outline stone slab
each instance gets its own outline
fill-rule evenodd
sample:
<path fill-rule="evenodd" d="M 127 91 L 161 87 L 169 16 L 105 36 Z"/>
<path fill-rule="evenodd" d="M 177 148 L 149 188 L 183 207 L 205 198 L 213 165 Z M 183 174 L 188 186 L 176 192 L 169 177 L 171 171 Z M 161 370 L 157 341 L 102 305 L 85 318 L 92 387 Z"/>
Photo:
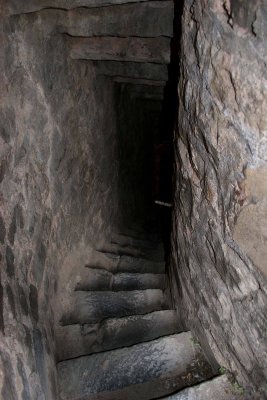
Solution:
<path fill-rule="evenodd" d="M 119 260 L 118 267 L 117 271 L 139 272 L 156 273 L 154 274 L 161 273 L 165 273 L 165 262 L 161 261 L 157 262 L 140 258 L 136 258 L 128 256 L 121 256 Z"/>
<path fill-rule="evenodd" d="M 32 21 L 32 18 L 38 18 L 38 23 L 44 32 L 62 33 L 76 37 L 121 37 L 158 38 L 168 38 L 169 43 L 173 33 L 173 16 L 174 14 L 172 1 L 151 1 L 147 2 L 121 5 L 114 7 L 88 8 L 76 8 L 70 11 L 64 8 L 60 9 L 46 8 L 41 11 L 36 15 L 22 16 L 26 20 Z"/>
<path fill-rule="evenodd" d="M 66 305 L 60 322 L 64 325 L 74 324 L 78 323 L 82 324 L 87 323 L 96 323 L 108 318 L 120 317 L 139 314 L 144 314 L 159 310 L 167 309 L 168 308 L 162 291 L 158 289 L 149 289 L 145 290 L 138 290 L 127 292 L 123 291 L 119 292 L 90 292 L 76 291 Z"/>
<path fill-rule="evenodd" d="M 147 259 L 153 261 L 163 261 L 164 259 L 164 250 L 163 246 L 159 246 L 152 248 L 142 248 L 140 247 L 138 248 L 134 246 L 126 245 L 122 245 L 114 243 L 105 243 L 98 249 L 97 250 L 104 253 L 109 253 L 122 256 L 125 255 L 134 257 L 139 258 Z"/>
<path fill-rule="evenodd" d="M 124 10 L 124 18 L 128 18 L 124 28 L 128 29 L 134 22 L 137 24 L 136 28 L 140 28 L 142 24 L 147 33 L 151 33 L 151 28 L 153 28 L 153 32 L 162 35 L 172 36 L 173 3 L 168 0 L 154 2 L 146 0 L 69 0 L 32 0 L 23 2 L 19 0 L 8 1 L 7 8 L 9 14 L 21 14 L 34 12 L 48 9 L 51 11 L 61 10 L 63 11 L 72 10 L 74 17 L 72 25 L 74 30 L 75 15 L 79 15 L 80 11 L 79 8 L 82 7 L 86 14 L 92 16 L 89 22 L 91 27 L 86 28 L 84 22 L 80 27 L 83 25 L 83 29 L 90 29 L 95 31 L 102 20 L 102 28 L 114 25 L 114 18 L 117 18 L 118 31 L 113 29 L 109 34 L 117 35 L 122 28 L 123 22 L 120 27 L 119 23 L 122 16 L 120 10 Z M 153 18 L 149 25 L 144 23 L 144 13 L 148 12 L 147 17 Z M 67 15 L 65 11 L 62 15 Z M 107 7 L 109 6 L 118 6 L 116 7 Z M 99 10 L 98 6 L 103 8 Z M 127 6 L 119 6 L 125 4 Z M 133 18 L 130 20 L 131 14 Z M 147 4 L 141 4 L 147 2 Z M 131 5 L 130 3 L 136 3 Z"/>
<path fill-rule="evenodd" d="M 161 274 L 165 273 L 165 261 L 155 261 L 142 258 L 123 255 L 116 254 L 107 252 L 95 251 L 90 257 L 90 259 L 86 265 L 86 267 L 91 268 L 101 268 L 113 273 L 121 272 L 142 273 L 148 273 Z"/>
<path fill-rule="evenodd" d="M 121 37 L 104 37 L 82 38 L 68 37 L 67 41 L 70 47 L 70 55 L 72 59 L 81 59 L 111 61 L 138 62 L 148 62 L 162 64 L 168 64 L 170 61 L 170 42 L 168 38 L 161 37 L 157 38 Z"/>
<path fill-rule="evenodd" d="M 99 291 L 103 290 L 108 291 L 138 290 L 151 289 L 164 289 L 166 282 L 164 274 L 150 274 L 146 273 L 142 274 L 136 273 L 121 273 L 113 274 L 110 272 L 103 269 L 84 268 L 83 273 L 79 275 L 79 279 L 76 284 L 75 290 L 95 291 Z"/>
<path fill-rule="evenodd" d="M 73 360 L 63 361 L 58 364 L 58 373 L 60 385 L 60 395 L 63 400 L 75 399 L 92 400 L 98 399 L 105 400 L 146 400 L 158 397 L 201 381 L 212 376 L 211 368 L 204 357 L 199 346 L 194 346 L 191 336 L 188 332 L 161 338 L 153 341 L 125 348 L 78 358 Z"/>
<path fill-rule="evenodd" d="M 160 241 L 157 240 L 147 239 L 140 237 L 134 237 L 126 234 L 118 233 L 112 233 L 111 236 L 111 243 L 115 243 L 120 245 L 123 246 L 130 246 L 138 248 L 150 249 L 154 249 L 160 245 Z M 140 66 L 144 65 L 146 64 L 140 64 L 142 65 Z"/>
<path fill-rule="evenodd" d="M 152 340 L 164 336 L 173 334 L 178 332 L 178 324 L 176 312 L 173 310 L 162 310 L 143 315 L 137 315 L 121 318 L 108 319 L 98 324 L 73 325 L 59 326 L 56 329 L 56 351 L 58 360 L 64 360 L 90 354 L 133 345 L 138 343 Z"/>
<path fill-rule="evenodd" d="M 100 62 L 96 61 L 92 62 L 96 69 L 97 73 L 103 75 L 113 77 L 127 77 L 143 79 L 151 80 L 155 80 L 168 81 L 168 71 L 166 65 L 147 63 L 124 62 L 108 61 L 102 61 Z"/>
<path fill-rule="evenodd" d="M 164 400 L 219 400 L 245 400 L 246 396 L 239 390 L 234 387 L 229 380 L 226 375 L 222 375 L 224 376 L 217 377 L 209 381 L 200 384 L 191 388 L 188 388 L 168 397 L 164 397 Z"/>
<path fill-rule="evenodd" d="M 165 274 L 154 274 L 150 273 L 150 274 L 146 273 L 142 274 L 130 273 L 117 273 L 114 277 L 112 288 L 114 291 L 127 290 L 162 289 L 166 288 L 166 279 Z"/>
<path fill-rule="evenodd" d="M 162 80 L 154 80 L 142 78 L 122 77 L 114 77 L 113 80 L 118 83 L 128 83 L 136 85 L 152 86 L 163 87 L 166 85 L 166 81 Z"/>

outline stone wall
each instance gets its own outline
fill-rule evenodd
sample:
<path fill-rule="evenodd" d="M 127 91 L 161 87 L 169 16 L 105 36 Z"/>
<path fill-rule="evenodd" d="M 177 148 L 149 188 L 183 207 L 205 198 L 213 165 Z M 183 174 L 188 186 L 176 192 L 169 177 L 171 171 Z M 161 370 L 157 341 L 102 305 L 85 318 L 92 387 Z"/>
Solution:
<path fill-rule="evenodd" d="M 266 248 L 267 240 L 267 110 L 266 29 L 267 7 L 264 1 L 189 0 L 185 2 L 182 19 L 181 62 L 179 90 L 180 105 L 177 128 L 175 134 L 175 157 L 176 169 L 173 219 L 171 272 L 175 302 L 186 327 L 192 329 L 206 347 L 211 349 L 220 365 L 230 369 L 237 377 L 240 384 L 246 386 L 248 394 L 251 387 L 259 391 L 259 396 L 250 394 L 247 398 L 264 399 L 267 391 L 267 342 L 266 337 L 267 315 L 267 288 L 266 284 L 267 266 Z"/>
<path fill-rule="evenodd" d="M 68 259 L 72 260 L 72 269 L 87 258 L 88 249 L 94 246 L 103 231 L 107 232 L 116 211 L 116 163 L 115 116 L 113 108 L 113 85 L 107 78 L 96 77 L 94 68 L 81 61 L 69 61 L 66 51 L 65 38 L 53 32 L 46 36 L 38 15 L 32 14 L 13 17 L 6 15 L 2 4 L 3 36 L 1 40 L 1 72 L 0 163 L 0 244 L 1 264 L 0 305 L 0 397 L 6 400 L 25 399 L 56 399 L 56 378 L 55 374 L 53 329 L 55 297 L 59 286 L 58 277 L 64 275 L 62 268 Z M 80 258 L 72 257 L 79 252 Z"/>

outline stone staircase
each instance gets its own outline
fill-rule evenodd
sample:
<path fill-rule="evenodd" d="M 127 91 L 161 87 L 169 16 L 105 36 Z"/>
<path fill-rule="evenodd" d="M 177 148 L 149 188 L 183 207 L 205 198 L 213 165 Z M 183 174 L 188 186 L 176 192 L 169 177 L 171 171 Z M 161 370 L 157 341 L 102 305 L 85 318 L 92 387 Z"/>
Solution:
<path fill-rule="evenodd" d="M 117 235 L 115 240 L 100 250 L 111 262 L 100 268 L 90 264 L 85 267 L 83 277 L 78 280 L 71 301 L 62 314 L 60 324 L 56 330 L 58 366 L 58 374 L 60 386 L 60 399 L 65 400 L 97 399 L 124 400 L 146 400 L 159 398 L 175 392 L 186 387 L 197 384 L 214 376 L 214 371 L 204 355 L 200 346 L 193 338 L 190 332 L 180 332 L 179 325 L 175 311 L 171 309 L 168 299 L 168 280 L 165 274 L 162 247 L 154 242 Z M 222 397 L 222 399 L 231 399 L 235 397 Z M 188 397 L 177 397 L 177 399 L 185 399 Z M 211 384 L 216 387 L 217 381 Z"/>

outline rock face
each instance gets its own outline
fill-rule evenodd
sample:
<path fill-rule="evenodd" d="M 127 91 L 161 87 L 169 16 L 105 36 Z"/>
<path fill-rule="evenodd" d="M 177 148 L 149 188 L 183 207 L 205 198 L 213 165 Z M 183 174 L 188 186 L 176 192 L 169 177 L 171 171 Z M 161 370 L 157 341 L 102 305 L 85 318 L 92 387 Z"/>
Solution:
<path fill-rule="evenodd" d="M 137 3 L 130 0 L 81 0 L 5 1 L 0 4 L 1 40 L 1 62 L 0 167 L 0 259 L 3 264 L 0 277 L 0 397 L 8 400 L 25 399 L 57 399 L 55 357 L 54 325 L 61 305 L 78 283 L 72 276 L 86 278 L 80 268 L 87 264 L 94 267 L 104 264 L 116 277 L 110 275 L 115 288 L 144 289 L 148 286 L 157 291 L 163 286 L 156 278 L 151 281 L 149 276 L 131 278 L 128 274 L 125 282 L 125 264 L 139 272 L 150 273 L 154 263 L 141 258 L 135 266 L 130 254 L 98 257 L 96 248 L 100 248 L 110 233 L 110 228 L 118 219 L 118 209 L 122 195 L 118 191 L 118 171 L 120 167 L 115 103 L 119 86 L 135 88 L 127 106 L 131 108 L 131 100 L 146 96 L 150 99 L 163 96 L 163 86 L 166 80 L 172 30 L 173 5 L 171 1 L 141 1 Z M 93 62 L 85 61 L 85 55 L 92 58 L 85 43 L 95 44 Z M 83 60 L 71 60 L 70 49 L 71 43 Z M 79 36 L 84 36 L 85 52 L 78 46 Z M 162 257 L 156 265 L 160 273 L 165 270 Z M 100 70 L 97 65 L 103 57 L 107 59 Z M 162 44 L 160 54 L 155 51 L 158 41 Z M 134 160 L 137 149 L 129 152 Z M 114 46 L 113 52 L 107 49 L 111 42 Z M 84 288 L 91 284 L 81 280 Z M 152 64 L 153 60 L 160 60 L 161 64 Z M 146 298 L 141 297 L 142 307 Z M 126 63 L 129 58 L 135 62 Z"/>
<path fill-rule="evenodd" d="M 66 268 L 65 260 L 69 260 L 72 253 L 78 250 L 79 256 L 70 267 L 75 268 L 92 243 L 97 242 L 100 232 L 107 231 L 117 206 L 111 190 L 116 186 L 116 160 L 115 121 L 112 82 L 103 76 L 96 77 L 93 66 L 71 61 L 65 52 L 65 37 L 45 37 L 34 15 L 27 17 L 3 18 L 4 28 L 3 47 L 1 47 L 1 71 L 0 190 L 0 245 L 1 259 L 0 312 L 0 397 L 7 400 L 26 399 L 56 399 L 56 384 L 53 330 L 55 296 L 60 284 L 59 277 L 61 268 Z"/>
<path fill-rule="evenodd" d="M 266 276 L 267 202 L 267 129 L 266 110 L 267 106 L 266 37 L 266 21 L 267 13 L 266 2 L 208 0 L 204 2 L 185 1 L 182 26 L 179 96 L 180 101 L 178 127 L 175 134 L 176 167 L 173 221 L 171 271 L 175 301 L 186 326 L 193 330 L 207 348 L 211 348 L 217 359 L 218 363 L 234 371 L 242 384 L 258 390 L 260 395 L 251 394 L 251 398 L 265 398 L 266 394 L 267 306 Z"/>

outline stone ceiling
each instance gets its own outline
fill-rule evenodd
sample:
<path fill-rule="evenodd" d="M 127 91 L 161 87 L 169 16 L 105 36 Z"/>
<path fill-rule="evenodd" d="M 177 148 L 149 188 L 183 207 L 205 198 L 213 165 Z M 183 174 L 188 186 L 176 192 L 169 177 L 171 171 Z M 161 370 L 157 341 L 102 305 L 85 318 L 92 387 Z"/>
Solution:
<path fill-rule="evenodd" d="M 109 0 L 31 0 L 24 2 L 18 0 L 10 0 L 8 6 L 10 15 L 34 13 L 38 15 L 38 19 L 47 35 L 58 33 L 65 35 L 67 45 L 69 49 L 69 54 L 72 59 L 92 62 L 96 66 L 98 73 L 110 77 L 116 82 L 133 86 L 138 84 L 138 90 L 133 90 L 149 98 L 153 97 L 153 89 L 155 94 L 155 99 L 163 98 L 163 89 L 168 78 L 168 65 L 170 61 L 170 42 L 172 37 L 174 8 L 173 1 L 165 0 L 155 1 Z"/>

